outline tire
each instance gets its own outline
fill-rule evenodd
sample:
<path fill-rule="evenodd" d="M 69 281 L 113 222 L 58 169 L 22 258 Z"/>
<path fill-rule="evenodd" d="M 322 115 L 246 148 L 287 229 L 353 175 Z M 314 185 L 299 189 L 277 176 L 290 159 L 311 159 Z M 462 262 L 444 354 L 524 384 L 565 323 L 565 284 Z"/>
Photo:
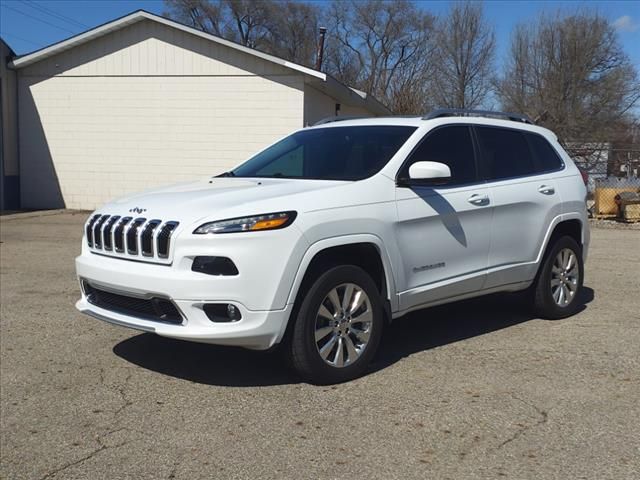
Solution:
<path fill-rule="evenodd" d="M 545 254 L 541 268 L 532 287 L 534 312 L 538 317 L 546 319 L 558 319 L 567 317 L 577 313 L 581 305 L 579 299 L 581 295 L 584 276 L 584 268 L 582 256 L 582 248 L 574 239 L 568 236 L 564 236 L 556 239 Z M 565 268 L 567 264 L 562 260 L 566 258 L 569 263 L 569 269 Z"/>
<path fill-rule="evenodd" d="M 381 338 L 384 321 L 383 304 L 380 293 L 370 276 L 362 268 L 352 265 L 342 265 L 331 268 L 314 281 L 308 290 L 303 292 L 287 350 L 288 362 L 305 381 L 315 384 L 330 384 L 344 382 L 361 376 L 375 354 Z M 345 296 L 349 296 L 350 301 L 345 302 Z"/>

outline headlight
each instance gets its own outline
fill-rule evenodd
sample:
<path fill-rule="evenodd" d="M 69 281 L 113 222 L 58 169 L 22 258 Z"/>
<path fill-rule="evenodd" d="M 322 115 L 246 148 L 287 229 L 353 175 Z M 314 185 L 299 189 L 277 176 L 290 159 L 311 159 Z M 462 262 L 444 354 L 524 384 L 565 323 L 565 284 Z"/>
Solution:
<path fill-rule="evenodd" d="M 255 231 L 272 230 L 284 228 L 290 225 L 294 220 L 296 216 L 296 211 L 289 211 L 287 212 L 271 213 L 217 221 L 206 223 L 197 228 L 193 233 L 196 234 L 216 234 Z"/>

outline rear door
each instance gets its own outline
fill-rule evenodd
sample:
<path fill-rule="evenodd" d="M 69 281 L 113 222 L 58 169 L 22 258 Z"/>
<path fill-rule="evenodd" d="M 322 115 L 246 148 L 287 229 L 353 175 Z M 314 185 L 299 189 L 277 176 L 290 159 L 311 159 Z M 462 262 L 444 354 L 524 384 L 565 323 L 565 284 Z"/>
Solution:
<path fill-rule="evenodd" d="M 536 268 L 535 263 L 548 228 L 553 218 L 561 213 L 561 201 L 555 178 L 555 172 L 563 167 L 560 158 L 554 159 L 548 149 L 548 142 L 540 135 L 521 130 L 490 126 L 475 126 L 474 130 L 479 146 L 481 175 L 486 179 L 493 205 L 493 215 L 491 241 L 488 263 L 489 270 L 485 287 L 488 288 L 531 280 L 535 276 Z"/>
<path fill-rule="evenodd" d="M 463 294 L 481 289 L 484 283 L 489 249 L 491 214 L 491 203 L 488 189 L 478 177 L 474 146 L 470 127 L 466 125 L 447 125 L 431 130 L 414 150 L 398 173 L 398 179 L 407 178 L 409 166 L 418 161 L 434 161 L 447 164 L 451 168 L 452 178 L 445 186 L 396 186 L 398 218 L 396 236 L 402 260 L 402 271 L 399 276 L 400 308 L 404 310 L 414 306 Z"/>

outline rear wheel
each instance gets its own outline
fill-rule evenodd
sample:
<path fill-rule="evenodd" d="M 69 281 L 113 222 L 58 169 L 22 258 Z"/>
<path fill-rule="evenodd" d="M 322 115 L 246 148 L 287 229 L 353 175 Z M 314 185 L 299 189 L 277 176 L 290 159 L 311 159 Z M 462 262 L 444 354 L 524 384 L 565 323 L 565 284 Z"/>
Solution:
<path fill-rule="evenodd" d="M 378 346 L 383 328 L 383 309 L 379 291 L 370 276 L 361 268 L 349 264 L 332 268 L 318 278 L 304 294 L 293 329 L 289 349 L 290 361 L 295 370 L 308 382 L 322 384 L 343 382 L 363 375 Z"/>
<path fill-rule="evenodd" d="M 574 239 L 568 236 L 564 236 L 557 239 L 545 256 L 542 267 L 536 279 L 533 289 L 534 298 L 533 300 L 535 313 L 542 318 L 554 319 L 563 318 L 575 314 L 580 306 L 578 298 L 582 289 L 584 273 L 581 247 Z"/>

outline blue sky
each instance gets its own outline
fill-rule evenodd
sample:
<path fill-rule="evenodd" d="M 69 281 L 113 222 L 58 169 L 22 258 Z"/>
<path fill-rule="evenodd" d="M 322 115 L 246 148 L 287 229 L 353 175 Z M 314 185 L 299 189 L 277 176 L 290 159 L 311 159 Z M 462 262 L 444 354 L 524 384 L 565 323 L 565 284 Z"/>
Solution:
<path fill-rule="evenodd" d="M 164 9 L 162 0 L 0 0 L 0 34 L 18 54 L 24 54 L 64 39 L 138 9 L 144 9 L 160 15 Z M 507 50 L 511 31 L 514 25 L 534 18 L 542 11 L 554 12 L 558 10 L 570 11 L 583 7 L 595 9 L 608 18 L 617 26 L 620 40 L 631 60 L 640 71 L 640 0 L 578 1 L 533 0 L 525 1 L 501 0 L 485 1 L 485 11 L 488 18 L 495 26 L 498 44 L 498 62 L 501 63 Z M 446 11 L 449 2 L 441 0 L 433 1 L 418 1 L 419 6 L 436 14 Z"/>

